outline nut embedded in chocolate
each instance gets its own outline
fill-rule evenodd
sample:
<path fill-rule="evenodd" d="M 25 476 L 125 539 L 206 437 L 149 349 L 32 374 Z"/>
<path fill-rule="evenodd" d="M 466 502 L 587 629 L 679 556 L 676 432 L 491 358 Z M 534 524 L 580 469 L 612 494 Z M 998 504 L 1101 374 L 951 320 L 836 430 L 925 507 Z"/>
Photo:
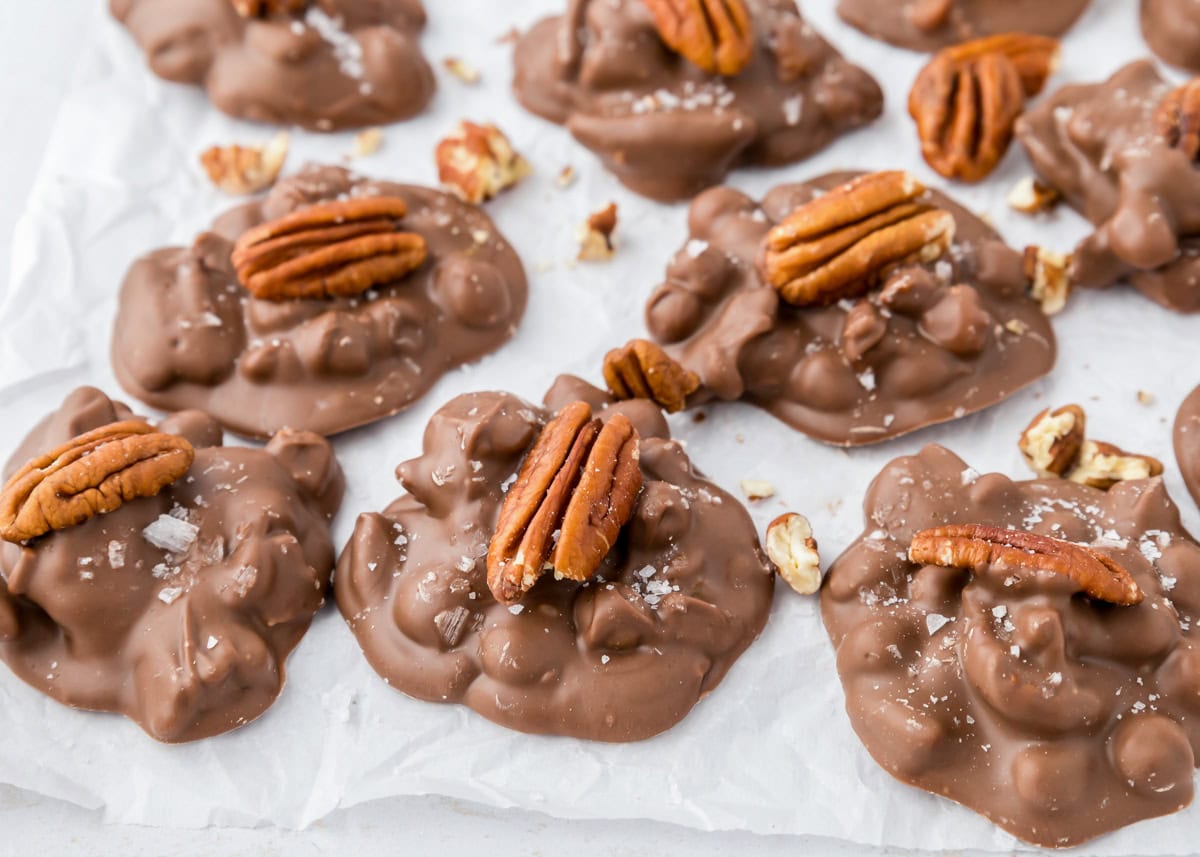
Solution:
<path fill-rule="evenodd" d="M 579 400 L 567 406 L 545 426 L 525 460 L 501 508 L 499 520 L 488 551 L 488 585 L 500 603 L 514 603 L 537 582 L 545 569 L 553 570 L 556 576 L 583 582 L 595 574 L 631 514 L 642 483 L 637 432 L 625 417 L 618 415 L 603 425 L 592 418 L 591 407 Z"/>
<path fill-rule="evenodd" d="M 944 177 L 970 182 L 980 181 L 992 172 L 1003 157 L 1011 142 L 1017 117 L 1022 113 L 1026 99 L 1040 92 L 1057 63 L 1059 45 L 1056 39 L 1020 33 L 1011 33 L 979 39 L 943 49 L 920 72 L 909 94 L 908 110 L 916 122 L 924 159 L 932 168 Z"/>
<path fill-rule="evenodd" d="M 635 339 L 620 348 L 609 351 L 604 358 L 603 373 L 608 389 L 617 400 L 642 398 L 653 401 L 670 414 L 683 410 L 688 396 L 696 391 L 700 384 L 698 376 L 681 365 L 654 343 L 643 339 Z"/>
<path fill-rule="evenodd" d="M 642 0 L 652 12 L 658 33 L 666 44 L 705 72 L 729 76 L 734 76 L 743 70 L 752 58 L 754 49 L 754 34 L 749 10 L 743 0 Z"/>
<path fill-rule="evenodd" d="M 0 538 L 10 542 L 25 542 L 55 530 L 70 528 L 142 497 L 152 497 L 186 473 L 194 458 L 193 446 L 184 438 L 153 431 L 146 423 L 133 419 L 106 425 L 80 435 L 32 459 L 12 475 L 0 492 Z"/>
<path fill-rule="evenodd" d="M 396 231 L 395 221 L 403 218 L 407 208 L 403 198 L 363 197 L 315 204 L 246 231 L 235 244 L 231 258 L 240 281 L 255 297 L 266 300 L 309 299 L 356 296 L 375 286 L 399 280 L 424 264 L 427 254 L 425 239 L 414 233 Z"/>
<path fill-rule="evenodd" d="M 926 190 L 913 176 L 903 172 L 893 171 L 863 175 L 800 206 L 766 235 L 763 254 L 763 276 L 791 305 L 802 306 L 827 304 L 863 293 L 875 285 L 886 270 L 905 261 L 933 262 L 945 253 L 954 239 L 955 220 L 951 214 L 914 201 Z"/>

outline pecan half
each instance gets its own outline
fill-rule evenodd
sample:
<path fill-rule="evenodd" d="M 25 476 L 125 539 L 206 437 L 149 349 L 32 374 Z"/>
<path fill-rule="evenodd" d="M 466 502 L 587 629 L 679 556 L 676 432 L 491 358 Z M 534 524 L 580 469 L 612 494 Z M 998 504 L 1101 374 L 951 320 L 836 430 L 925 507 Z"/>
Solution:
<path fill-rule="evenodd" d="M 970 41 L 941 50 L 920 72 L 909 95 L 909 112 L 916 122 L 924 159 L 936 171 L 947 178 L 976 182 L 988 176 L 1003 157 L 1011 143 L 1017 118 L 1023 112 L 1025 100 L 1039 92 L 1056 66 L 1060 44 L 1053 38 L 1017 33 L 1008 33 Z"/>
<path fill-rule="evenodd" d="M 274 14 L 281 13 L 294 14 L 305 11 L 310 4 L 312 0 L 231 0 L 233 7 L 242 17 L 251 18 L 267 17 Z"/>
<path fill-rule="evenodd" d="M 1155 111 L 1154 119 L 1158 132 L 1172 148 L 1180 149 L 1190 160 L 1196 160 L 1200 153 L 1200 78 L 1194 78 L 1187 83 L 1170 91 L 1160 103 Z"/>
<path fill-rule="evenodd" d="M 604 358 L 603 375 L 609 390 L 619 400 L 640 398 L 652 400 L 670 414 L 684 409 L 687 397 L 701 386 L 699 376 L 684 367 L 653 342 L 636 338 L 623 346 L 608 352 Z"/>
<path fill-rule="evenodd" d="M 639 463 L 639 438 L 631 422 L 622 415 L 614 415 L 605 425 L 593 418 L 590 406 L 580 400 L 564 407 L 545 427 L 529 452 L 501 508 L 496 530 L 489 546 L 487 562 L 489 588 L 500 603 L 515 603 L 534 585 L 546 569 L 551 567 L 557 576 L 582 581 L 594 575 L 631 516 L 643 479 Z"/>
<path fill-rule="evenodd" d="M 668 47 L 708 73 L 729 76 L 737 75 L 749 64 L 754 52 L 754 34 L 751 16 L 744 0 L 642 0 L 653 15 L 657 31 L 663 41 Z"/>
<path fill-rule="evenodd" d="M 427 257 L 427 246 L 420 234 L 396 231 L 396 222 L 407 213 L 404 200 L 393 197 L 360 197 L 315 204 L 245 231 L 236 243 L 231 257 L 241 284 L 258 298 L 269 300 L 324 298 L 354 296 L 374 286 L 396 281 L 421 266 Z"/>
<path fill-rule="evenodd" d="M 1028 569 L 1062 574 L 1074 580 L 1091 598 L 1129 607 L 1142 602 L 1144 595 L 1130 573 L 1113 559 L 1088 547 L 1067 541 L 1032 533 L 982 525 L 950 525 L 923 530 L 914 535 L 909 551 L 911 561 L 922 564 L 976 570 L 992 567 L 998 570 Z"/>
<path fill-rule="evenodd" d="M 13 475 L 0 492 L 0 539 L 18 543 L 82 523 L 95 516 L 115 510 L 125 502 L 154 495 L 177 480 L 188 470 L 194 458 L 193 446 L 184 438 L 155 431 L 142 421 L 128 420 L 107 425 L 81 435 L 32 460 Z"/>
<path fill-rule="evenodd" d="M 931 262 L 943 256 L 953 241 L 956 223 L 952 214 L 917 200 L 926 191 L 923 185 L 907 172 L 889 171 L 861 176 L 799 207 L 769 232 L 765 239 L 761 267 L 764 280 L 777 289 L 784 300 L 796 306 L 823 305 L 862 294 L 872 288 L 890 267 L 908 261 Z"/>
<path fill-rule="evenodd" d="M 1048 409 L 1038 414 L 1022 434 L 1018 445 L 1028 464 L 1043 478 L 1060 477 L 1105 491 L 1121 481 L 1151 478 L 1162 474 L 1164 468 L 1159 460 L 1147 455 L 1128 453 L 1112 444 L 1086 439 L 1086 414 L 1079 405 L 1068 405 L 1053 411 Z"/>

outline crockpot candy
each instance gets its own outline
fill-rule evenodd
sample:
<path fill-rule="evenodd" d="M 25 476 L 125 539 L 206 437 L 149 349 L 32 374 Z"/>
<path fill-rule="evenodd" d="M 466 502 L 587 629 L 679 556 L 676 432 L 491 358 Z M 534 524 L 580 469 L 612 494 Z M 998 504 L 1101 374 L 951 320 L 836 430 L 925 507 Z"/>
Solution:
<path fill-rule="evenodd" d="M 1136 821 L 1177 811 L 1191 802 L 1196 752 L 1200 742 L 1200 630 L 1200 546 L 1188 536 L 1160 477 L 1119 482 L 1106 491 L 1062 478 L 1017 482 L 999 474 L 981 475 L 943 447 L 928 446 L 917 455 L 895 459 L 875 478 L 864 501 L 865 532 L 832 566 L 822 593 L 822 615 L 835 647 L 850 720 L 871 756 L 897 779 L 966 805 L 1027 842 L 1050 847 L 1070 846 Z"/>
<path fill-rule="evenodd" d="M 425 431 L 423 456 L 400 464 L 396 473 L 407 493 L 380 513 L 362 514 L 338 563 L 334 586 L 338 604 L 372 666 L 394 688 L 418 699 L 464 704 L 496 723 L 521 731 L 617 742 L 645 739 L 672 727 L 716 685 L 765 625 L 772 600 L 773 572 L 760 547 L 753 523 L 737 500 L 697 474 L 657 408 L 646 399 L 618 403 L 580 380 L 565 376 L 555 382 L 542 408 L 500 391 L 459 396 L 435 413 Z"/>
<path fill-rule="evenodd" d="M 1200 386 L 1186 398 L 1178 413 L 1174 429 L 1174 443 L 1177 460 L 1187 486 L 1194 499 L 1200 505 Z"/>
<path fill-rule="evenodd" d="M 839 0 L 837 10 L 842 19 L 871 36 L 912 50 L 931 51 L 971 39 L 1004 33 L 1017 32 L 1057 37 L 1067 31 L 1087 8 L 1091 0 Z"/>
<path fill-rule="evenodd" d="M 134 263 L 121 290 L 111 355 L 117 379 L 137 398 L 163 409 L 201 408 L 238 433 L 265 438 L 286 425 L 330 435 L 396 413 L 424 394 L 445 372 L 496 350 L 511 337 L 524 311 L 527 288 L 521 261 L 485 213 L 446 194 L 425 188 L 364 179 L 341 168 L 311 166 L 277 185 L 266 198 L 228 211 L 188 247 L 163 248 Z"/>
<path fill-rule="evenodd" d="M 1200 131 L 1200 79 L 1176 88 L 1164 79 L 1148 60 L 1126 65 L 1103 83 L 1064 86 L 1018 120 L 1016 134 L 1029 155 L 1040 178 L 1097 228 L 1074 249 L 1068 277 L 1075 286 L 1106 287 L 1124 278 L 1155 302 L 1178 312 L 1200 312 Z"/>
<path fill-rule="evenodd" d="M 693 201 L 689 216 L 690 239 L 668 264 L 666 281 L 653 294 L 646 309 L 649 330 L 669 355 L 698 380 L 687 389 L 689 405 L 713 399 L 749 401 L 817 440 L 846 447 L 877 442 L 994 405 L 1048 372 L 1056 359 L 1055 337 L 1044 314 L 1029 294 L 1022 255 L 1005 245 L 992 229 L 961 207 L 900 171 L 863 175 L 840 173 L 775 188 L 760 203 L 730 187 L 712 188 Z"/>
<path fill-rule="evenodd" d="M 602 159 L 606 167 L 635 192 L 660 200 L 684 199 L 720 181 L 731 168 L 742 165 L 776 166 L 801 160 L 827 145 L 841 134 L 874 120 L 882 111 L 882 92 L 868 73 L 846 61 L 801 18 L 792 0 L 570 0 L 566 13 L 537 23 L 516 45 L 515 91 L 522 104 L 534 113 L 561 124 Z"/>
<path fill-rule="evenodd" d="M 79 388 L 33 429 L 5 468 L 6 483 L 0 498 L 0 657 L 18 677 L 60 702 L 81 709 L 122 712 L 160 742 L 192 741 L 228 731 L 255 719 L 270 706 L 284 685 L 284 662 L 323 603 L 334 561 L 328 523 L 342 502 L 343 474 L 327 441 L 309 432 L 279 431 L 264 450 L 222 446 L 220 425 L 197 410 L 178 413 L 153 426 L 93 388 Z"/>
<path fill-rule="evenodd" d="M 421 0 L 110 0 L 111 13 L 127 28 L 143 50 L 154 73 L 169 81 L 204 86 L 214 106 L 235 117 L 325 131 L 390 123 L 419 113 L 431 98 L 435 85 L 433 73 L 420 51 L 418 37 L 426 21 Z"/>
<path fill-rule="evenodd" d="M 1142 33 L 1152 50 L 1163 60 L 1174 65 L 1200 74 L 1200 3 L 1195 0 L 1140 0 L 1140 17 Z"/>

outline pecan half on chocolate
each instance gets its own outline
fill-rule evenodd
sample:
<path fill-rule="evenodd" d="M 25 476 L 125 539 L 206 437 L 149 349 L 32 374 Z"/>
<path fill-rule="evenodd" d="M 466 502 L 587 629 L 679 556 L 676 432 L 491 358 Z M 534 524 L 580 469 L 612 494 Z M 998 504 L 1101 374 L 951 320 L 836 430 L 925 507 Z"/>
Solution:
<path fill-rule="evenodd" d="M 231 0 L 232 5 L 239 15 L 248 18 L 266 17 L 279 13 L 295 14 L 305 11 L 310 4 L 312 0 Z"/>
<path fill-rule="evenodd" d="M 1142 602 L 1144 595 L 1130 573 L 1113 559 L 1088 547 L 1067 541 L 1027 532 L 982 525 L 951 525 L 923 530 L 914 535 L 909 551 L 911 562 L 977 571 L 988 568 L 1010 572 L 1029 570 L 1050 572 L 1071 577 L 1090 598 L 1129 607 Z"/>
<path fill-rule="evenodd" d="M 128 420 L 107 425 L 81 435 L 29 462 L 12 476 L 0 492 L 0 538 L 17 543 L 80 524 L 95 516 L 115 510 L 125 502 L 154 495 L 186 473 L 194 458 L 193 446 L 184 438 L 155 431 L 142 421 Z"/>
<path fill-rule="evenodd" d="M 754 35 L 751 15 L 744 0 L 642 0 L 653 15 L 657 31 L 665 44 L 674 51 L 708 73 L 732 76 L 741 72 L 749 63 L 754 53 Z"/>
<path fill-rule="evenodd" d="M 867 292 L 894 265 L 908 261 L 931 262 L 941 257 L 952 244 L 956 224 L 952 214 L 917 200 L 926 191 L 923 185 L 907 172 L 891 171 L 863 175 L 799 207 L 766 235 L 761 264 L 762 278 L 776 289 L 784 300 L 796 306 L 824 305 Z"/>
<path fill-rule="evenodd" d="M 1187 83 L 1174 89 L 1166 95 L 1157 108 L 1154 117 L 1157 130 L 1170 146 L 1180 150 L 1191 160 L 1196 160 L 1200 153 L 1200 78 L 1194 78 Z"/>
<path fill-rule="evenodd" d="M 655 343 L 642 339 L 636 339 L 619 348 L 609 351 L 604 358 L 603 375 L 609 390 L 618 400 L 642 398 L 651 400 L 670 413 L 681 411 L 685 406 L 687 397 L 701 386 L 699 377 L 672 358 Z"/>
<path fill-rule="evenodd" d="M 975 40 L 941 50 L 919 74 L 909 95 L 909 113 L 915 119 L 925 161 L 944 177 L 972 182 L 980 181 L 992 172 L 1010 146 L 1016 121 L 1023 111 L 1026 99 L 1040 92 L 1057 63 L 1059 42 L 1052 38 L 1011 32 Z"/>
<path fill-rule="evenodd" d="M 564 407 L 545 427 L 529 452 L 503 504 L 487 556 L 488 586 L 500 603 L 515 603 L 534 585 L 546 569 L 552 569 L 557 576 L 580 581 L 593 577 L 632 515 L 643 479 L 639 463 L 639 437 L 631 422 L 619 413 L 602 425 L 585 402 L 578 401 Z"/>
<path fill-rule="evenodd" d="M 247 230 L 237 240 L 231 257 L 239 280 L 255 297 L 268 300 L 305 299 L 357 296 L 369 288 L 398 280 L 422 265 L 427 257 L 426 241 L 419 234 L 397 231 L 396 222 L 407 213 L 404 200 L 393 197 L 362 197 L 316 204 Z"/>

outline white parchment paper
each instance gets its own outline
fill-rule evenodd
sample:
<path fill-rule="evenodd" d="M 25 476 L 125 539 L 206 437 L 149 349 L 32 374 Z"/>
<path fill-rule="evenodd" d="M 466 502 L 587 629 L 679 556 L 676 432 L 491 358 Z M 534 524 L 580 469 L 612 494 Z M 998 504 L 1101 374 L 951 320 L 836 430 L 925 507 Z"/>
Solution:
<path fill-rule="evenodd" d="M 878 845 L 1011 851 L 1020 845 L 972 812 L 895 782 L 872 762 L 851 731 L 817 602 L 780 588 L 769 627 L 718 689 L 675 729 L 654 740 L 620 747 L 522 735 L 494 726 L 466 709 L 414 701 L 387 687 L 371 670 L 331 604 L 288 662 L 289 680 L 278 702 L 256 723 L 228 735 L 186 746 L 159 746 L 124 718 L 67 710 L 0 669 L 0 702 L 7 739 L 0 743 L 0 780 L 105 811 L 108 820 L 153 825 L 308 825 L 336 808 L 386 796 L 434 793 L 571 817 L 660 819 L 701 828 L 813 834 Z M 384 149 L 355 163 L 363 173 L 423 183 L 434 182 L 433 145 L 460 117 L 495 120 L 534 164 L 537 174 L 487 208 L 524 259 L 532 285 L 528 312 L 515 340 L 498 354 L 448 376 L 408 412 L 335 441 L 350 482 L 334 541 L 344 544 L 360 511 L 379 509 L 400 492 L 390 473 L 396 463 L 417 454 L 428 415 L 455 394 L 502 387 L 536 400 L 560 370 L 596 379 L 603 351 L 644 330 L 641 306 L 685 234 L 685 207 L 654 204 L 627 193 L 564 130 L 523 114 L 509 93 L 511 47 L 498 38 L 564 6 L 564 0 L 449 0 L 431 3 L 426 52 L 438 66 L 440 94 L 423 117 L 387 129 Z M 272 130 L 223 118 L 196 89 L 167 85 L 148 74 L 139 51 L 97 3 L 91 41 L 60 114 L 14 244 L 11 281 L 0 299 L 0 453 L 6 456 L 36 419 L 80 383 L 120 395 L 106 359 L 117 290 L 129 262 L 167 243 L 186 243 L 230 202 L 211 188 L 198 169 L 196 154 L 211 143 L 263 141 Z M 751 510 L 761 528 L 784 508 L 810 516 L 828 563 L 860 532 L 862 492 L 883 463 L 932 441 L 947 444 L 980 471 L 1025 472 L 1013 441 L 1032 414 L 1045 405 L 1079 401 L 1088 408 L 1096 436 L 1164 459 L 1169 486 L 1195 531 L 1200 520 L 1173 465 L 1169 428 L 1179 402 L 1200 379 L 1195 360 L 1199 319 L 1171 315 L 1127 289 L 1082 294 L 1058 320 L 1061 360 L 1052 377 L 986 413 L 878 447 L 846 453 L 810 441 L 754 409 L 737 405 L 710 408 L 708 421 L 674 420 L 698 465 L 731 492 L 742 478 L 769 478 L 780 493 Z M 785 169 L 736 173 L 729 181 L 753 193 L 835 168 L 908 168 L 944 188 L 921 162 L 904 100 L 922 58 L 868 40 L 835 19 L 832 0 L 803 2 L 808 18 L 851 58 L 871 68 L 887 90 L 887 116 L 808 162 Z M 1132 0 L 1099 0 L 1066 42 L 1063 68 L 1051 84 L 1099 78 L 1144 53 Z M 1084 223 L 1068 210 L 1037 221 L 1007 211 L 1005 193 L 1030 167 L 1016 147 L 986 186 L 952 190 L 1020 246 L 1033 240 L 1066 249 L 1085 231 Z M 1195 807 L 1178 815 L 1137 825 L 1078 850 L 1096 855 L 1179 854 L 1194 851 Z M 619 253 L 606 265 L 573 264 L 575 224 L 612 199 L 620 203 Z M 320 136 L 296 132 L 288 170 L 308 160 L 341 161 L 352 149 L 352 134 Z M 446 56 L 464 57 L 483 71 L 482 84 L 465 86 L 439 67 Z M 580 178 L 566 191 L 555 186 L 555 175 L 570 163 Z M 1138 404 L 1139 389 L 1154 394 L 1153 405 Z"/>

